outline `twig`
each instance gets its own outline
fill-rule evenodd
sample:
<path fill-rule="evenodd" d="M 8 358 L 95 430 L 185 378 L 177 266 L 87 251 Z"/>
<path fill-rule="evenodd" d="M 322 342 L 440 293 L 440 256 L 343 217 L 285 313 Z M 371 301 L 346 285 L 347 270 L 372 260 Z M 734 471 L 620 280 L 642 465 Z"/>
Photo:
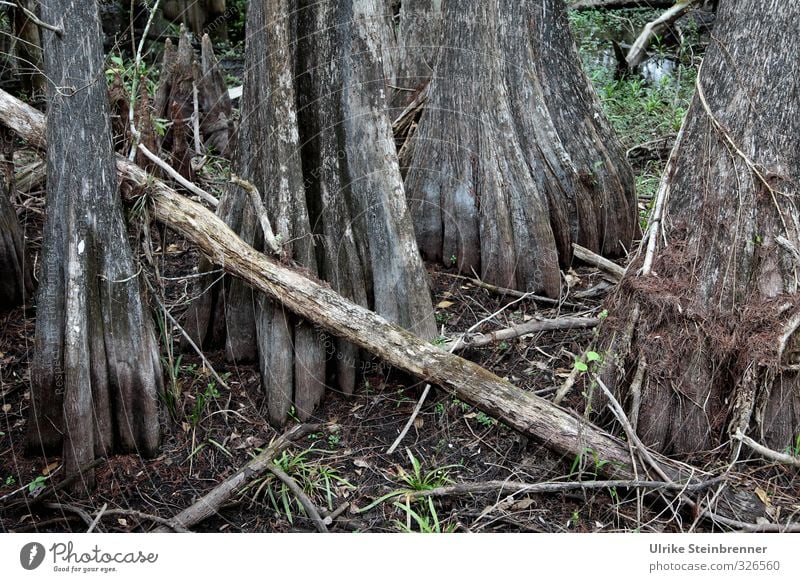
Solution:
<path fill-rule="evenodd" d="M 60 37 L 63 35 L 63 29 L 59 27 L 46 23 L 39 19 L 36 14 L 35 14 L 18 2 L 13 2 L 2 0 L 0 0 L 0 4 L 20 9 L 31 21 L 31 22 L 40 27 L 51 31 L 55 33 Z"/>
<path fill-rule="evenodd" d="M 573 387 L 577 378 L 581 371 L 576 367 L 574 366 L 563 383 L 558 389 L 555 396 L 554 395 L 553 404 L 560 405 L 563 400 L 569 393 Z"/>
<path fill-rule="evenodd" d="M 764 446 L 742 433 L 741 429 L 737 428 L 736 432 L 734 433 L 733 438 L 737 439 L 757 453 L 765 458 L 776 462 L 793 466 L 800 467 L 800 458 L 787 454 L 779 452 Z"/>
<path fill-rule="evenodd" d="M 714 127 L 722 136 L 732 149 L 745 163 L 750 170 L 764 186 L 770 194 L 779 217 L 783 226 L 784 232 L 789 232 L 783 213 L 775 195 L 776 191 L 771 185 L 756 165 L 737 145 L 726 129 L 724 128 L 713 113 L 707 101 L 701 80 L 701 75 L 704 62 L 699 67 L 695 83 L 697 95 L 709 119 Z"/>
<path fill-rule="evenodd" d="M 192 505 L 167 521 L 167 525 L 155 530 L 162 533 L 169 529 L 188 528 L 206 519 L 217 512 L 222 505 L 238 490 L 247 483 L 267 471 L 277 455 L 290 446 L 292 442 L 308 434 L 315 432 L 320 428 L 320 424 L 303 424 L 295 427 L 277 438 L 262 452 Z"/>
<path fill-rule="evenodd" d="M 161 299 L 156 298 L 162 310 L 167 317 L 176 329 L 178 329 L 183 336 L 201 359 L 203 363 L 210 371 L 219 384 L 225 389 L 229 391 L 232 390 L 216 371 L 213 366 L 190 336 L 171 314 L 160 300 Z"/>
<path fill-rule="evenodd" d="M 174 523 L 169 519 L 135 510 L 115 509 L 105 511 L 104 516 L 127 516 L 136 518 L 140 520 L 145 520 L 165 526 L 179 533 L 189 533 L 188 529 L 184 528 L 179 525 Z"/>
<path fill-rule="evenodd" d="M 618 281 L 622 279 L 625 274 L 625 268 L 620 266 L 590 250 L 573 242 L 574 256 L 579 259 L 606 272 Z"/>
<path fill-rule="evenodd" d="M 106 510 L 107 508 L 107 503 L 104 503 L 92 521 L 88 528 L 86 533 L 91 533 L 94 529 Z"/>
<path fill-rule="evenodd" d="M 559 305 L 569 306 L 573 306 L 572 304 L 562 303 L 559 300 L 534 294 L 497 286 L 484 282 L 479 279 L 457 274 L 447 273 L 441 273 L 442 275 L 467 281 L 479 287 L 487 290 L 493 293 L 501 295 L 507 295 L 520 298 L 527 298 L 537 302 Z"/>
<path fill-rule="evenodd" d="M 630 423 L 633 430 L 636 431 L 638 426 L 638 420 L 641 404 L 641 389 L 647 367 L 646 358 L 641 354 L 637 365 L 637 369 L 630 387 L 631 399 Z"/>
<path fill-rule="evenodd" d="M 136 100 L 138 79 L 143 49 L 150 27 L 159 8 L 161 0 L 157 0 L 151 10 L 135 55 L 134 64 L 134 73 L 132 79 L 129 109 L 128 113 L 131 132 L 133 140 L 128 157 L 129 161 L 133 161 L 135 157 L 135 153 L 138 145 L 140 146 L 141 134 L 136 127 L 134 114 Z M 131 13 L 134 9 L 133 4 L 131 6 Z M 131 33 L 133 37 L 133 29 Z"/>
<path fill-rule="evenodd" d="M 271 227 L 268 215 L 258 190 L 251 182 L 241 178 L 235 174 L 231 174 L 230 181 L 234 184 L 245 190 L 249 195 L 255 211 L 259 219 L 266 244 L 273 254 L 282 257 L 284 252 L 280 244 Z"/>
<path fill-rule="evenodd" d="M 398 497 L 407 498 L 411 501 L 431 497 L 444 497 L 468 494 L 492 492 L 516 494 L 521 493 L 537 494 L 581 490 L 589 490 L 610 488 L 663 490 L 670 491 L 683 491 L 694 493 L 704 490 L 724 480 L 724 477 L 718 477 L 692 484 L 678 484 L 671 482 L 644 480 L 611 480 L 529 483 L 498 480 L 455 484 L 427 490 L 398 490 L 393 494 L 380 498 L 384 501 Z M 358 511 L 354 513 L 363 513 L 375 507 L 375 502 Z"/>
<path fill-rule="evenodd" d="M 456 339 L 448 341 L 444 346 L 452 346 L 452 351 L 457 351 L 469 347 L 481 347 L 505 340 L 537 332 L 559 330 L 597 327 L 600 323 L 601 319 L 597 318 L 562 317 L 553 319 L 540 321 L 532 321 L 512 326 L 489 333 L 472 335 L 465 333 Z"/>
<path fill-rule="evenodd" d="M 301 504 L 317 530 L 321 533 L 328 533 L 327 527 L 314 504 L 304 492 L 293 478 L 287 474 L 274 463 L 270 463 L 267 468 L 271 472 L 290 489 Z"/>
<path fill-rule="evenodd" d="M 139 144 L 138 149 L 150 160 L 166 172 L 172 178 L 182 186 L 207 202 L 215 208 L 219 205 L 219 200 L 212 195 L 185 178 L 168 164 L 152 152 L 143 144 Z"/>
<path fill-rule="evenodd" d="M 323 512 L 322 515 L 324 515 L 323 521 L 326 525 L 330 525 L 351 506 L 349 502 L 344 502 L 332 512 Z"/>
<path fill-rule="evenodd" d="M 431 384 L 427 383 L 420 397 L 407 422 L 402 430 L 391 446 L 387 449 L 386 454 L 392 454 L 396 449 L 405 437 L 420 411 L 431 389 Z M 467 336 L 481 325 L 504 311 L 508 308 L 528 297 L 528 294 L 522 294 L 520 297 L 502 307 L 495 312 L 477 322 L 466 331 L 462 339 Z M 458 345 L 458 341 L 451 344 L 447 351 L 448 353 L 452 354 Z"/>
<path fill-rule="evenodd" d="M 91 516 L 83 509 L 74 505 L 62 503 L 47 502 L 43 506 L 49 509 L 58 510 L 62 512 L 68 511 L 77 515 L 86 523 L 86 525 L 91 527 L 93 523 Z"/>
<path fill-rule="evenodd" d="M 195 153 L 198 155 L 202 155 L 202 143 L 200 131 L 200 119 L 199 104 L 197 83 L 194 80 L 192 84 L 193 96 L 193 114 L 192 118 L 193 126 L 194 139 Z M 199 72 L 195 72 L 195 78 L 199 78 L 200 76 Z"/>

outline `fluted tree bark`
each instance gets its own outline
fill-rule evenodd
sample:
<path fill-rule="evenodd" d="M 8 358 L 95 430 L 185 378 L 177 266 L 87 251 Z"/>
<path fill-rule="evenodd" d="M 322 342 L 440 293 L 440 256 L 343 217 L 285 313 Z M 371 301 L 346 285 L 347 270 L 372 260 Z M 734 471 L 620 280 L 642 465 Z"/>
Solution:
<path fill-rule="evenodd" d="M 24 237 L 17 218 L 16 212 L 9 198 L 5 180 L 0 174 L 0 311 L 13 307 L 23 302 L 33 292 L 33 283 L 30 266 L 25 257 Z"/>
<path fill-rule="evenodd" d="M 628 250 L 638 230 L 633 178 L 618 142 L 602 114 L 598 100 L 582 69 L 568 26 L 563 0 L 478 2 L 467 0 L 447 0 L 442 7 L 442 33 L 427 104 L 414 139 L 412 160 L 405 180 L 418 242 L 424 257 L 469 273 L 474 270 L 490 283 L 557 296 L 560 290 L 560 269 L 570 264 L 574 241 L 606 256 L 620 256 Z"/>
<path fill-rule="evenodd" d="M 63 30 L 60 34 L 43 29 L 44 63 L 48 82 L 47 141 L 47 209 L 37 307 L 36 340 L 31 369 L 32 396 L 27 438 L 29 451 L 38 452 L 61 449 L 67 477 L 98 456 L 121 451 L 152 455 L 159 445 L 158 394 L 162 386 L 161 366 L 152 321 L 142 297 L 122 214 L 111 134 L 97 1 L 51 0 L 41 3 L 41 19 Z M 76 482 L 76 488 L 91 487 L 94 475 L 88 474 Z"/>
<path fill-rule="evenodd" d="M 387 65 L 383 45 L 389 23 L 383 2 L 377 0 L 319 1 L 282 0 L 276 3 L 249 3 L 245 87 L 236 171 L 255 185 L 263 197 L 272 228 L 279 234 L 290 259 L 352 300 L 425 337 L 434 337 L 435 327 L 426 273 L 416 246 L 389 123 L 385 114 Z M 321 397 L 326 378 L 340 391 L 351 393 L 357 377 L 358 350 L 346 342 L 328 338 L 234 279 L 190 311 L 189 328 L 206 346 L 224 338 L 231 359 L 259 358 L 268 414 L 272 423 L 283 423 L 292 405 L 302 419 L 308 418 Z M 244 190 L 231 188 L 221 203 L 219 214 L 244 240 L 264 249 L 258 219 Z M 326 376 L 325 351 L 331 356 Z"/>
<path fill-rule="evenodd" d="M 776 450 L 791 446 L 800 430 L 800 378 L 797 365 L 800 360 L 800 298 L 798 286 L 800 250 L 800 119 L 797 110 L 800 87 L 800 38 L 797 34 L 800 12 L 799 4 L 774 0 L 745 0 L 720 3 L 717 24 L 698 78 L 696 94 L 662 180 L 645 247 L 609 304 L 611 317 L 603 338 L 610 357 L 604 376 L 628 405 L 644 441 L 667 452 L 690 453 L 718 447 L 739 431 Z M 641 382 L 632 382 L 638 369 Z"/>

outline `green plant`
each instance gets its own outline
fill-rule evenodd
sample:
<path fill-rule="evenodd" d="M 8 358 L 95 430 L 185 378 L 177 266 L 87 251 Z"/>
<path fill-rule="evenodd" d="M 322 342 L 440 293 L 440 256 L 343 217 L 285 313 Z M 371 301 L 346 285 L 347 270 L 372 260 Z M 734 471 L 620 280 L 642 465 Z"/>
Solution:
<path fill-rule="evenodd" d="M 439 416 L 443 416 L 445 412 L 445 405 L 441 402 L 439 402 L 435 404 L 434 409 L 435 414 Z"/>
<path fill-rule="evenodd" d="M 217 399 L 220 395 L 215 382 L 212 381 L 207 384 L 205 391 L 198 393 L 195 397 L 195 401 L 191 411 L 188 417 L 190 424 L 195 427 L 198 425 L 204 414 L 206 407 L 210 400 Z"/>
<path fill-rule="evenodd" d="M 394 502 L 393 505 L 405 512 L 406 518 L 405 522 L 396 519 L 394 522 L 399 531 L 407 533 L 453 533 L 456 529 L 458 524 L 450 524 L 444 527 L 439 519 L 432 499 L 428 496 L 425 501 L 417 506 L 418 511 L 413 509 L 408 499 L 404 503 Z M 412 526 L 412 519 L 417 529 Z"/>
<path fill-rule="evenodd" d="M 435 319 L 437 323 L 442 324 L 447 324 L 451 318 L 451 314 L 445 311 L 439 311 L 435 312 Z"/>
<path fill-rule="evenodd" d="M 312 459 L 312 453 L 323 452 L 310 448 L 295 454 L 285 451 L 273 461 L 283 472 L 294 480 L 302 490 L 314 503 L 326 506 L 331 512 L 334 508 L 334 499 L 338 496 L 336 488 L 355 489 L 355 487 L 339 474 L 336 469 L 322 463 L 320 459 Z M 284 515 L 290 523 L 294 523 L 294 515 L 305 514 L 305 510 L 286 484 L 271 474 L 253 483 L 250 488 L 256 487 L 252 499 L 265 498 L 275 511 Z"/>
<path fill-rule="evenodd" d="M 466 412 L 470 410 L 471 406 L 467 403 L 459 399 L 454 397 L 452 400 L 452 404 L 458 408 L 463 412 Z"/>
<path fill-rule="evenodd" d="M 584 447 L 575 458 L 571 466 L 569 474 L 579 476 L 586 472 L 589 466 L 588 462 L 591 462 L 593 470 L 588 472 L 594 475 L 598 475 L 602 473 L 602 468 L 610 462 L 607 460 L 600 459 L 598 454 L 593 448 Z"/>
<path fill-rule="evenodd" d="M 451 254 L 450 261 L 451 266 L 456 266 L 458 261 L 457 258 L 458 257 L 454 254 Z"/>
<path fill-rule="evenodd" d="M 44 484 L 47 479 L 44 475 L 39 475 L 31 481 L 28 485 L 28 491 L 32 494 L 44 488 Z"/>
<path fill-rule="evenodd" d="M 331 447 L 336 447 L 341 443 L 341 439 L 340 435 L 336 434 L 330 434 L 327 439 L 328 443 Z"/>
<path fill-rule="evenodd" d="M 400 468 L 399 478 L 411 491 L 424 491 L 434 489 L 454 482 L 450 478 L 448 474 L 449 469 L 458 465 L 449 465 L 433 469 L 429 471 L 423 471 L 420 461 L 413 455 L 409 449 L 405 449 L 411 463 L 412 472 L 408 472 Z"/>
<path fill-rule="evenodd" d="M 486 428 L 490 428 L 496 425 L 497 421 L 484 413 L 485 412 L 479 412 L 476 417 L 476 421 L 480 424 Z"/>
<path fill-rule="evenodd" d="M 433 339 L 431 343 L 437 347 L 441 347 L 445 345 L 448 339 L 444 336 L 440 336 L 434 339 Z M 438 313 L 437 315 L 437 322 L 438 320 Z"/>
<path fill-rule="evenodd" d="M 596 352 L 592 351 L 587 351 L 583 357 L 575 360 L 574 365 L 574 369 L 581 373 L 586 373 L 589 369 L 590 365 L 602 363 L 602 356 Z"/>
<path fill-rule="evenodd" d="M 5 478 L 4 482 L 6 486 L 10 486 L 16 484 L 16 478 L 12 475 L 10 475 Z"/>

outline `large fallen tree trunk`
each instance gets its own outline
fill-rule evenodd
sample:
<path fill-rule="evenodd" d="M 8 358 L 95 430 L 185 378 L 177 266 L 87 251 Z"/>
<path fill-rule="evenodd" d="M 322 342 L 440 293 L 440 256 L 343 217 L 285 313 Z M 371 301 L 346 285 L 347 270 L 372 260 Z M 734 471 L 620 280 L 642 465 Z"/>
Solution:
<path fill-rule="evenodd" d="M 649 469 L 636 461 L 631 447 L 572 412 L 523 390 L 474 363 L 444 351 L 372 312 L 347 300 L 329 288 L 256 251 L 233 233 L 228 226 L 206 208 L 182 196 L 122 156 L 117 156 L 117 166 L 121 182 L 130 196 L 145 195 L 150 202 L 154 217 L 195 244 L 214 262 L 297 314 L 313 322 L 335 335 L 371 352 L 397 368 L 444 388 L 522 433 L 539 441 L 552 450 L 565 456 L 594 459 L 597 473 L 613 478 L 644 479 Z M 29 143 L 45 149 L 44 120 L 41 113 L 0 90 L 0 121 Z M 660 478 L 680 482 L 694 482 L 702 472 L 646 451 L 646 456 Z M 718 507 L 721 514 L 742 519 L 742 510 Z"/>

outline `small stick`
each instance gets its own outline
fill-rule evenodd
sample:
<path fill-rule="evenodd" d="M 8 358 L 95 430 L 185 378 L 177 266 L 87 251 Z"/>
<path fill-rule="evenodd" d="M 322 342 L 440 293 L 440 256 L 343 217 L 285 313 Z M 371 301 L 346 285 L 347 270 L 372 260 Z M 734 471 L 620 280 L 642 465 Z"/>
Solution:
<path fill-rule="evenodd" d="M 687 11 L 697 0 L 683 0 L 676 3 L 656 19 L 646 24 L 643 30 L 631 47 L 625 58 L 630 68 L 634 68 L 638 66 L 644 58 L 646 49 L 649 44 L 652 37 L 660 33 Z"/>
<path fill-rule="evenodd" d="M 142 520 L 147 520 L 167 527 L 179 533 L 188 533 L 189 530 L 171 522 L 171 520 L 155 515 L 146 513 L 136 510 L 114 509 L 105 512 L 105 516 L 114 516 L 116 515 L 133 517 Z"/>
<path fill-rule="evenodd" d="M 251 182 L 241 178 L 235 174 L 231 174 L 230 181 L 245 190 L 250 196 L 250 198 L 260 222 L 266 244 L 275 255 L 282 257 L 284 253 L 280 244 L 271 227 L 266 209 L 261 198 L 259 191 Z"/>
<path fill-rule="evenodd" d="M 477 334 L 471 337 L 467 332 L 456 339 L 447 342 L 445 346 L 452 346 L 452 351 L 457 351 L 469 347 L 480 347 L 529 334 L 545 331 L 597 327 L 600 323 L 601 319 L 595 318 L 562 317 L 543 321 L 532 321 L 484 334 Z"/>
<path fill-rule="evenodd" d="M 613 277 L 617 281 L 621 280 L 625 274 L 625 268 L 622 267 L 584 247 L 573 242 L 574 256 L 582 261 L 598 268 L 604 271 Z"/>
<path fill-rule="evenodd" d="M 159 527 L 156 532 L 164 533 L 171 529 L 176 530 L 180 528 L 186 529 L 206 519 L 212 515 L 238 490 L 247 483 L 267 471 L 277 455 L 291 445 L 293 441 L 320 429 L 320 424 L 303 424 L 295 427 L 277 438 L 266 449 L 213 489 L 193 504 L 169 520 L 166 526 Z"/>
<path fill-rule="evenodd" d="M 176 329 L 178 329 L 189 344 L 195 351 L 201 359 L 204 365 L 208 367 L 214 377 L 221 386 L 230 392 L 231 389 L 216 371 L 211 363 L 185 330 L 169 312 L 161 301 L 157 299 L 159 306 Z"/>
<path fill-rule="evenodd" d="M 158 10 L 161 0 L 157 0 L 151 10 L 135 55 L 134 68 L 134 74 L 132 80 L 129 108 L 129 122 L 133 141 L 128 158 L 131 163 L 134 159 L 137 145 L 140 145 L 141 134 L 136 127 L 134 115 L 137 89 L 138 78 L 144 45 L 151 25 Z M 133 18 L 133 6 L 131 6 L 131 18 Z M 133 37 L 133 29 L 131 29 L 131 34 Z"/>
<path fill-rule="evenodd" d="M 637 364 L 637 369 L 630 387 L 631 396 L 632 396 L 630 419 L 631 426 L 634 431 L 637 431 L 638 420 L 641 404 L 641 388 L 646 370 L 647 366 L 646 360 L 644 356 L 640 356 L 639 360 Z"/>
<path fill-rule="evenodd" d="M 87 526 L 92 526 L 93 521 L 90 515 L 83 509 L 74 505 L 63 503 L 48 502 L 44 504 L 44 507 L 51 509 L 58 510 L 62 512 L 68 511 L 77 515 L 85 522 Z"/>
<path fill-rule="evenodd" d="M 202 155 L 202 143 L 200 131 L 200 119 L 199 104 L 197 83 L 193 81 L 192 85 L 193 93 L 193 107 L 194 109 L 192 119 L 193 125 L 194 141 L 195 153 L 198 155 Z M 200 76 L 198 72 L 195 72 L 195 79 Z"/>
<path fill-rule="evenodd" d="M 706 489 L 724 480 L 724 477 L 718 477 L 690 485 L 671 482 L 644 480 L 609 480 L 529 483 L 498 480 L 481 482 L 462 483 L 444 486 L 428 490 L 399 490 L 393 495 L 385 497 L 383 501 L 403 496 L 411 501 L 431 497 L 443 497 L 468 494 L 492 492 L 516 494 L 521 493 L 537 494 L 581 490 L 589 490 L 609 488 L 667 490 L 695 493 Z M 363 513 L 375 507 L 374 503 L 356 511 L 355 513 Z"/>
<path fill-rule="evenodd" d="M 107 503 L 104 503 L 92 521 L 86 533 L 91 533 L 94 529 L 106 510 L 108 505 Z"/>
<path fill-rule="evenodd" d="M 301 504 L 319 532 L 322 533 L 328 533 L 327 527 L 314 504 L 292 477 L 287 474 L 274 463 L 270 463 L 267 468 L 272 473 L 289 488 Z"/>
<path fill-rule="evenodd" d="M 477 278 L 468 277 L 460 274 L 442 273 L 442 275 L 467 281 L 496 294 L 503 295 L 507 295 L 520 298 L 528 298 L 534 301 L 549 304 L 569 306 L 574 306 L 567 303 L 562 303 L 558 300 L 534 294 L 497 286 L 484 282 Z"/>
<path fill-rule="evenodd" d="M 51 31 L 55 33 L 60 37 L 63 35 L 63 29 L 59 27 L 46 23 L 41 20 L 32 12 L 18 2 L 13 2 L 2 0 L 0 4 L 12 7 L 19 8 L 31 22 L 40 27 Z"/>
<path fill-rule="evenodd" d="M 200 188 L 193 183 L 182 176 L 172 167 L 152 152 L 143 144 L 139 144 L 138 147 L 146 157 L 162 169 L 172 178 L 182 186 L 207 202 L 215 208 L 219 205 L 219 200 L 211 194 Z"/>
<path fill-rule="evenodd" d="M 409 430 L 419 413 L 431 389 L 431 384 L 427 383 L 419 400 L 412 412 L 406 424 L 391 446 L 387 449 L 386 454 L 392 454 L 399 445 Z M 529 294 L 523 294 L 522 296 L 507 304 L 495 312 L 477 322 L 465 332 L 464 337 L 467 336 L 481 325 L 504 311 L 508 308 L 526 298 Z M 447 351 L 451 354 L 455 351 L 458 342 L 452 343 Z"/>

